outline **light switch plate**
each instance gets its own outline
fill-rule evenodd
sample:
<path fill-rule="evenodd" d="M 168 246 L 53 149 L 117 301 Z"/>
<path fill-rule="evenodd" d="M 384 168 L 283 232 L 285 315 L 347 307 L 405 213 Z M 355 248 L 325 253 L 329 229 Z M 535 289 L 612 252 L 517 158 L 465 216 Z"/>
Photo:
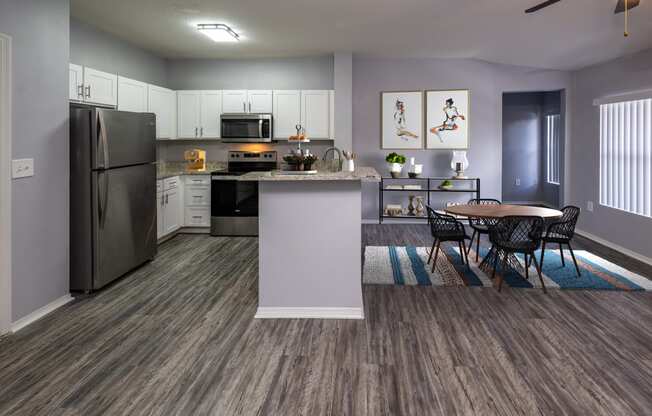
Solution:
<path fill-rule="evenodd" d="M 521 182 L 520 178 L 516 178 L 515 183 L 516 186 L 520 186 Z"/>
<path fill-rule="evenodd" d="M 587 209 L 589 212 L 593 212 L 594 206 L 593 201 L 587 201 Z"/>
<path fill-rule="evenodd" d="M 34 176 L 34 159 L 18 159 L 12 160 L 12 178 L 16 179 L 17 178 L 21 178 Z"/>

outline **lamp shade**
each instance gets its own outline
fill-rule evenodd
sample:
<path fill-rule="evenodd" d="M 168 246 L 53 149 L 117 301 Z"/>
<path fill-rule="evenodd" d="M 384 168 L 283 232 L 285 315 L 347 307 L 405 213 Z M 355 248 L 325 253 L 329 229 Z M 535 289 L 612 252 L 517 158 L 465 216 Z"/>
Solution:
<path fill-rule="evenodd" d="M 462 170 L 466 170 L 468 168 L 469 164 L 466 151 L 453 151 L 453 155 L 451 161 L 451 169 L 455 171 L 457 171 L 457 163 L 461 164 Z"/>

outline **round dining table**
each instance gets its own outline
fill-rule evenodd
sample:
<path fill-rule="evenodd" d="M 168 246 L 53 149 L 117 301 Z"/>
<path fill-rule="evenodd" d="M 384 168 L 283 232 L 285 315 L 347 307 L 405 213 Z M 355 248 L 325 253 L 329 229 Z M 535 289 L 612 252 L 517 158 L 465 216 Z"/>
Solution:
<path fill-rule="evenodd" d="M 479 219 L 492 219 L 494 220 L 509 216 L 534 216 L 543 218 L 545 222 L 553 222 L 554 220 L 563 216 L 562 212 L 558 210 L 542 207 L 521 205 L 505 204 L 490 204 L 486 205 L 474 204 L 468 204 L 464 205 L 455 205 L 446 207 L 444 212 L 460 217 Z M 499 255 L 493 245 L 478 267 L 489 273 L 490 265 L 495 263 L 495 257 Z M 518 259 L 514 254 L 507 256 L 508 263 L 516 270 L 522 271 L 523 267 Z"/>

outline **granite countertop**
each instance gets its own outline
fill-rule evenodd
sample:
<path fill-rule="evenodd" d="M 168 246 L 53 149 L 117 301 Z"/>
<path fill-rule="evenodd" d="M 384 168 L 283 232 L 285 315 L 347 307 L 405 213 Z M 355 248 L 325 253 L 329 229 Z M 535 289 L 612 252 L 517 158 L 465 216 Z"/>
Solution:
<path fill-rule="evenodd" d="M 251 172 L 236 178 L 242 181 L 352 181 L 375 182 L 379 182 L 381 177 L 377 171 L 371 167 L 359 167 L 353 172 L 341 172 L 319 171 L 315 174 L 309 175 L 301 175 L 285 174 L 281 171 L 263 172 Z"/>
<path fill-rule="evenodd" d="M 187 170 L 187 162 L 157 162 L 157 180 L 182 175 L 210 175 L 211 172 L 216 171 L 222 171 L 227 169 L 227 164 L 224 162 L 208 161 L 206 164 L 206 171 L 191 171 Z"/>

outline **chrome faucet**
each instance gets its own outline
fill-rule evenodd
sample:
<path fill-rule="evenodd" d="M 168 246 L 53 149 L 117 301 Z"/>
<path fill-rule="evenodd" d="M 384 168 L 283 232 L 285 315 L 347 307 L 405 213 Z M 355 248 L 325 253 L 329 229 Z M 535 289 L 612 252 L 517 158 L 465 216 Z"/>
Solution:
<path fill-rule="evenodd" d="M 338 158 L 341 162 L 342 158 L 342 153 L 340 149 L 336 147 L 329 147 L 325 152 L 322 159 L 323 160 L 325 161 L 328 154 L 328 153 L 332 151 L 337 153 L 338 154 Z"/>
<path fill-rule="evenodd" d="M 337 165 L 334 166 L 333 162 L 335 162 L 334 158 L 333 161 L 330 166 L 329 171 L 333 171 L 333 169 L 337 169 L 334 171 L 341 171 L 342 169 L 342 164 L 343 158 L 342 153 L 340 149 L 336 147 L 329 147 L 324 153 L 322 160 L 325 162 L 328 155 L 328 153 L 332 151 L 338 155 Z"/>

